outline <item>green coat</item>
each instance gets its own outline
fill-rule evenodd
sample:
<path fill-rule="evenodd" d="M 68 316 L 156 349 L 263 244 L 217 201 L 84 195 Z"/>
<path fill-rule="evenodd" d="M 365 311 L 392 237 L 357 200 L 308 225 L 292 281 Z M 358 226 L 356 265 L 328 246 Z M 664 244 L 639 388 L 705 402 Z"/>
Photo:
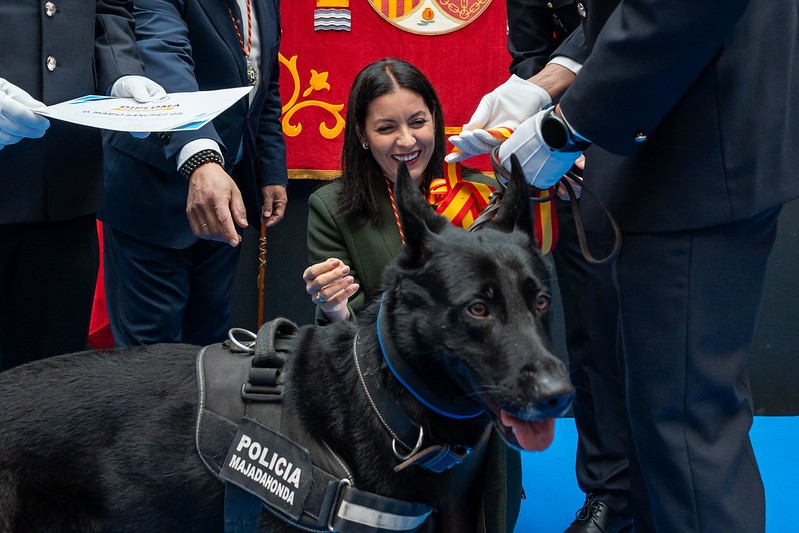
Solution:
<path fill-rule="evenodd" d="M 350 300 L 350 311 L 353 317 L 364 306 L 367 297 L 379 288 L 384 268 L 400 253 L 402 245 L 388 194 L 381 195 L 379 206 L 380 222 L 377 226 L 356 217 L 342 217 L 337 215 L 337 198 L 342 185 L 339 181 L 333 181 L 314 192 L 309 199 L 309 207 L 307 241 L 310 265 L 322 262 L 332 257 L 338 258 L 350 267 L 352 275 L 360 286 L 360 290 Z M 521 481 L 522 474 L 520 454 L 508 448 L 495 432 L 490 440 L 483 497 L 483 523 L 474 528 L 476 532 L 497 533 L 512 533 L 519 513 L 522 490 Z M 469 174 L 469 180 L 492 184 L 492 180 L 481 174 Z M 322 313 L 317 309 L 317 323 L 327 323 Z"/>

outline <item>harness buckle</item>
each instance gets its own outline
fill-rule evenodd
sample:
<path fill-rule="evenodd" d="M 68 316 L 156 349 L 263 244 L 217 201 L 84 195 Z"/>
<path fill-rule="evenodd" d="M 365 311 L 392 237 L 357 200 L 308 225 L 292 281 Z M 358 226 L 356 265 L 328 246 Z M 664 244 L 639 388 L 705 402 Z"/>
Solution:
<path fill-rule="evenodd" d="M 344 488 L 351 485 L 350 479 L 342 478 L 338 483 L 331 507 L 327 522 L 327 527 L 328 531 L 335 532 L 336 530 L 334 523 L 336 517 L 340 506 L 343 494 Z"/>

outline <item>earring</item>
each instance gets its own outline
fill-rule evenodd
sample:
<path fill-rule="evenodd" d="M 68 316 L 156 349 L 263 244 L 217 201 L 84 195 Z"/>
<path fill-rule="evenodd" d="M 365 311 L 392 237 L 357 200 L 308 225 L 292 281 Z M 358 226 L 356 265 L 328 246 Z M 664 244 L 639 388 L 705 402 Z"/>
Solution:
<path fill-rule="evenodd" d="M 365 140 L 362 144 L 362 145 L 365 150 L 369 148 L 369 145 Z"/>

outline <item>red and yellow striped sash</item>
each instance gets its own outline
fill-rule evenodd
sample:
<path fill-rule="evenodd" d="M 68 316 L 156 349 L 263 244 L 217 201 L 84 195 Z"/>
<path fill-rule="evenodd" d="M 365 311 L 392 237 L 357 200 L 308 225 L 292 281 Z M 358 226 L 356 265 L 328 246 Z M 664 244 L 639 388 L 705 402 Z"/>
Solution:
<path fill-rule="evenodd" d="M 557 216 L 555 207 L 556 189 L 557 185 L 545 190 L 533 188 L 532 196 L 536 199 L 551 198 L 547 201 L 537 201 L 533 203 L 534 217 L 534 233 L 536 244 L 543 254 L 548 254 L 555 248 L 558 236 L 558 227 Z M 501 142 L 503 142 L 508 139 L 514 130 L 509 128 L 494 128 L 486 130 L 493 137 Z M 454 147 L 452 152 L 461 152 L 458 148 Z"/>
<path fill-rule="evenodd" d="M 460 163 L 444 163 L 444 177 L 435 179 L 431 182 L 427 201 L 436 208 L 436 212 L 450 219 L 453 225 L 468 228 L 472 223 L 487 206 L 491 194 L 495 189 L 490 185 L 463 180 Z"/>

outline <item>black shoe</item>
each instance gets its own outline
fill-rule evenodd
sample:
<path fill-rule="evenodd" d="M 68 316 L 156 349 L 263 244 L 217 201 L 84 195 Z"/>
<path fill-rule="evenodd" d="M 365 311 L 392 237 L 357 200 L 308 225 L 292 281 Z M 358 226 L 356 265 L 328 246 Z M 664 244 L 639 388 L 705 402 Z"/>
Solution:
<path fill-rule="evenodd" d="M 576 518 L 564 533 L 627 533 L 632 531 L 632 520 L 621 516 L 603 502 L 596 496 L 592 494 L 588 494 L 583 506 L 576 514 Z"/>

